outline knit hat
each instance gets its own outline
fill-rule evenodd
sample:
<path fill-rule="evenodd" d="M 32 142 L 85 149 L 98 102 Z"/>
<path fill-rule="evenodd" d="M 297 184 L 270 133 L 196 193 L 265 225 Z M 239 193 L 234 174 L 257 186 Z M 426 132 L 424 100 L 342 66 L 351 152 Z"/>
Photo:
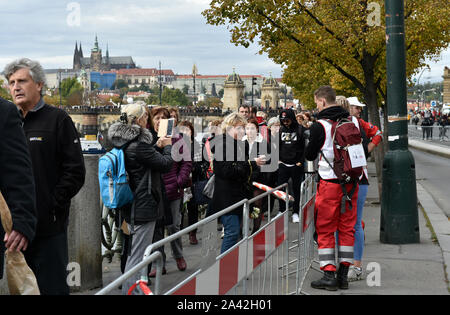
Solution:
<path fill-rule="evenodd" d="M 129 124 L 137 123 L 135 122 L 144 115 L 146 111 L 145 106 L 144 106 L 140 104 L 130 104 L 123 106 L 123 107 L 121 111 L 121 118 L 122 122 Z"/>
<path fill-rule="evenodd" d="M 268 122 L 268 128 L 269 128 L 273 127 L 271 126 L 275 124 L 280 124 L 280 121 L 278 117 L 272 117 Z"/>

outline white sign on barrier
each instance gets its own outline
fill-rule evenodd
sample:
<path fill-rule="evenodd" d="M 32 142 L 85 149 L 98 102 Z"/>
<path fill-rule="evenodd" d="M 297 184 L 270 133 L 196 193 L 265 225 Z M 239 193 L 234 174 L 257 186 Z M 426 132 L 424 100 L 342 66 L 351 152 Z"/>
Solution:
<path fill-rule="evenodd" d="M 212 220 L 203 226 L 202 235 L 202 247 L 201 251 L 202 261 L 201 269 L 206 270 L 215 263 L 217 255 L 217 239 L 218 241 L 217 232 L 217 225 L 216 220 Z"/>

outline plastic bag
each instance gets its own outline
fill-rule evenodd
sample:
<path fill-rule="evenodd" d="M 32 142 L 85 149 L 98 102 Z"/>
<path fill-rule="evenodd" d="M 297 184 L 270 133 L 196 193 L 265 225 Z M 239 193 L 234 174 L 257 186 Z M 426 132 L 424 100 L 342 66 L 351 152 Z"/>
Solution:
<path fill-rule="evenodd" d="M 9 290 L 11 295 L 41 295 L 37 284 L 36 278 L 34 274 L 27 264 L 23 255 L 22 252 L 11 252 L 7 250 L 6 253 L 6 271 Z M 6 233 L 10 234 L 12 230 L 12 219 L 10 211 L 0 191 L 0 210 L 1 222 Z"/>

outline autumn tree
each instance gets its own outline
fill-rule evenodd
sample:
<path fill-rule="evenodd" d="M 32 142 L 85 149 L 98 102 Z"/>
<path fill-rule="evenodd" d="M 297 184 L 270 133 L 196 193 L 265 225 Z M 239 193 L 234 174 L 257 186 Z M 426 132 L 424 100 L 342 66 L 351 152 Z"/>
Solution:
<path fill-rule="evenodd" d="M 12 97 L 9 92 L 6 84 L 5 84 L 3 80 L 0 80 L 0 97 L 1 97 L 7 100 L 12 101 Z"/>
<path fill-rule="evenodd" d="M 368 105 L 369 120 L 380 127 L 378 107 L 388 103 L 386 91 L 386 42 L 384 0 L 270 0 L 212 0 L 209 8 L 202 13 L 210 25 L 226 25 L 230 31 L 232 43 L 246 47 L 255 42 L 260 46 L 260 54 L 267 53 L 272 60 L 283 67 L 283 82 L 292 87 L 295 96 L 303 103 L 313 106 L 313 91 L 320 86 L 328 84 L 332 85 L 338 93 L 348 96 L 357 96 Z M 407 78 L 409 79 L 423 67 L 427 58 L 436 59 L 450 43 L 450 6 L 446 5 L 440 0 L 407 0 L 405 4 L 405 20 L 407 64 Z M 379 148 L 376 155 L 378 177 L 381 181 L 381 164 L 383 156 L 383 149 Z"/>

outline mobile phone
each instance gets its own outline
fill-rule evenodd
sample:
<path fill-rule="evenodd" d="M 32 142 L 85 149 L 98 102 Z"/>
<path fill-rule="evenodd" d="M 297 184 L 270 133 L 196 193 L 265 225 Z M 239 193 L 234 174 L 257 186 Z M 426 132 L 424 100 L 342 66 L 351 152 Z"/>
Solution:
<path fill-rule="evenodd" d="M 174 118 L 169 118 L 171 119 L 161 119 L 159 125 L 158 133 L 158 137 L 171 137 L 173 136 L 174 126 L 174 122 L 175 124 Z"/>

